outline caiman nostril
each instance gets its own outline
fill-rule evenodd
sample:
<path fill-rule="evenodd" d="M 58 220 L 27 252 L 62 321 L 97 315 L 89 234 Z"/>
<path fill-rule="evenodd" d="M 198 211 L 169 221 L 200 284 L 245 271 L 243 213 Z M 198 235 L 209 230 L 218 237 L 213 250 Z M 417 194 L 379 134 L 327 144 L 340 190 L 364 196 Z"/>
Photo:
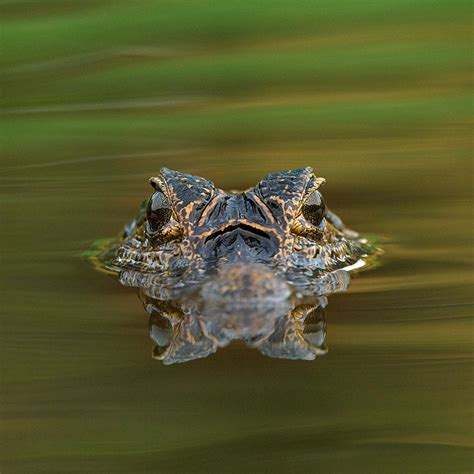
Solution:
<path fill-rule="evenodd" d="M 270 237 L 268 233 L 260 229 L 259 229 L 247 224 L 241 223 L 239 224 L 230 225 L 221 230 L 215 232 L 210 235 L 205 239 L 205 243 L 215 239 L 220 236 L 238 229 L 240 229 L 251 233 L 264 238 L 270 240 Z"/>

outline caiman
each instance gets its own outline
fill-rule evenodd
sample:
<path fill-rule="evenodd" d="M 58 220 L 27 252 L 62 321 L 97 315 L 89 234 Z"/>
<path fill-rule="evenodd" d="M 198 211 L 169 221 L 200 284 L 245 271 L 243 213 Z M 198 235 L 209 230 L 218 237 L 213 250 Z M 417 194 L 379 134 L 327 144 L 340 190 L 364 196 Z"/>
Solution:
<path fill-rule="evenodd" d="M 328 209 L 320 190 L 325 181 L 309 167 L 269 174 L 255 186 L 244 191 L 225 192 L 204 178 L 163 168 L 159 176 L 150 178 L 153 194 L 141 206 L 134 220 L 127 225 L 116 239 L 94 259 L 101 268 L 118 273 L 123 285 L 140 287 L 140 297 L 155 324 L 150 323 L 152 338 L 156 340 L 157 316 L 168 330 L 160 333 L 168 352 L 159 349 L 159 357 L 169 363 L 202 357 L 235 339 L 242 339 L 270 356 L 311 359 L 324 351 L 321 336 L 322 319 L 319 315 L 318 344 L 310 343 L 303 336 L 306 317 L 326 305 L 325 295 L 346 289 L 350 281 L 349 272 L 366 267 L 378 250 L 345 226 L 340 218 Z M 292 328 L 290 337 L 284 332 L 277 345 L 269 343 L 283 326 Z M 203 352 L 196 342 L 196 320 L 205 340 Z M 300 327 L 300 337 L 295 339 L 295 327 Z"/>

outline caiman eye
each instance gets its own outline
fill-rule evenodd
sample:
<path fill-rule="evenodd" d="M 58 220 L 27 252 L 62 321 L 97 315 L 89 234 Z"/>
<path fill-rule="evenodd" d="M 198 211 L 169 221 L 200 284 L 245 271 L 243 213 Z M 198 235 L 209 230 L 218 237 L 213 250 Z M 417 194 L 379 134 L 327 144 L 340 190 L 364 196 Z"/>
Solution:
<path fill-rule="evenodd" d="M 322 196 L 318 191 L 314 191 L 306 201 L 302 208 L 302 213 L 305 219 L 313 225 L 318 226 L 322 221 L 324 217 L 325 211 L 325 203 Z"/>
<path fill-rule="evenodd" d="M 149 231 L 152 233 L 158 232 L 164 225 L 170 221 L 172 213 L 169 202 L 163 193 L 158 191 L 153 194 L 148 203 L 146 215 L 147 218 Z"/>

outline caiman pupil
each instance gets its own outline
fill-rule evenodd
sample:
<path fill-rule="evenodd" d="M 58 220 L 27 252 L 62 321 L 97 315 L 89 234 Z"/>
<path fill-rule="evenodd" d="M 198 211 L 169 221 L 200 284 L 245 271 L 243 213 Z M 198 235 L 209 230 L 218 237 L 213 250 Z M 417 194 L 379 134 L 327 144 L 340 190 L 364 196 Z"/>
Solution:
<path fill-rule="evenodd" d="M 315 226 L 319 226 L 324 218 L 325 212 L 325 203 L 321 194 L 317 190 L 310 195 L 310 196 L 305 203 L 302 208 L 303 215 L 308 222 Z"/>
<path fill-rule="evenodd" d="M 155 234 L 162 229 L 164 225 L 170 221 L 172 213 L 169 202 L 163 193 L 158 191 L 153 194 L 148 203 L 146 216 L 148 225 L 147 226 L 148 231 L 151 235 Z"/>

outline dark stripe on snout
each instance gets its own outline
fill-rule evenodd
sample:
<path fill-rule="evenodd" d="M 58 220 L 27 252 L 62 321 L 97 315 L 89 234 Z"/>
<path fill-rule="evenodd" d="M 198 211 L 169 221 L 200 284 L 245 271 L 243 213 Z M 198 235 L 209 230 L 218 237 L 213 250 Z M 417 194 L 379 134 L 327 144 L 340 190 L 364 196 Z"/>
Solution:
<path fill-rule="evenodd" d="M 233 231 L 239 229 L 243 230 L 264 238 L 270 240 L 270 237 L 268 233 L 262 230 L 249 225 L 242 223 L 230 225 L 220 230 L 215 232 L 210 235 L 205 239 L 205 244 L 212 240 L 216 239 L 216 238 L 225 234 Z"/>

